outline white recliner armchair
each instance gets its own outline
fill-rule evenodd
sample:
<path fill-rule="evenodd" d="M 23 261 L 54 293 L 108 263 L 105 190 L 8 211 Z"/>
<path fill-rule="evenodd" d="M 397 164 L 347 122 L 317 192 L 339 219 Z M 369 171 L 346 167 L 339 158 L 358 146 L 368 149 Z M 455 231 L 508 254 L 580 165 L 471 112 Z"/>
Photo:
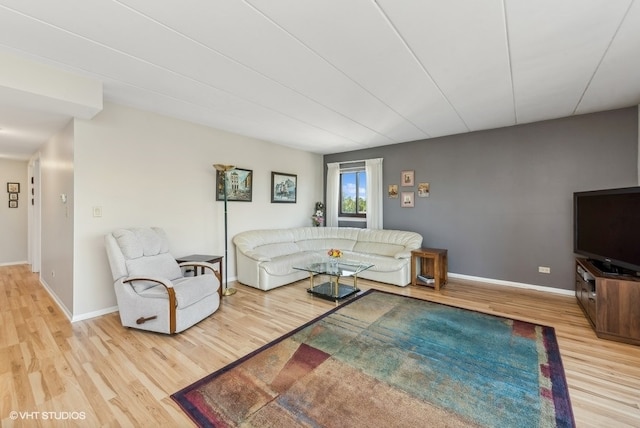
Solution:
<path fill-rule="evenodd" d="M 112 273 L 122 326 L 169 334 L 181 332 L 212 314 L 219 308 L 222 295 L 220 273 L 214 269 L 214 265 L 200 262 L 177 263 L 175 258 L 169 252 L 169 244 L 165 232 L 159 228 L 133 228 L 116 230 L 105 236 L 106 249 Z M 181 268 L 187 266 L 205 267 L 205 274 L 185 277 Z"/>

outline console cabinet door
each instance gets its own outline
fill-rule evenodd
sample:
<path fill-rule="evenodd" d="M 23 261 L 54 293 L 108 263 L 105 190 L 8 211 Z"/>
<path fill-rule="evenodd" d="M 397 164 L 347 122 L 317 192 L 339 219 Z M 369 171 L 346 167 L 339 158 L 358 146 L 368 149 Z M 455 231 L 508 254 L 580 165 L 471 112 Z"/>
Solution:
<path fill-rule="evenodd" d="M 604 280 L 598 279 L 597 300 L 596 324 L 598 332 L 607 335 L 612 335 L 625 338 L 640 340 L 640 297 L 640 282 L 608 279 Z"/>

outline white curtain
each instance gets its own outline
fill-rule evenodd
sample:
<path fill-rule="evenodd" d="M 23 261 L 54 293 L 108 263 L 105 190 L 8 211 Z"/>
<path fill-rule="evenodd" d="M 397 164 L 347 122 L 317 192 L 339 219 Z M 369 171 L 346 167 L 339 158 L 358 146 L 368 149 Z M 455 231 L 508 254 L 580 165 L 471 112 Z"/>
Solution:
<path fill-rule="evenodd" d="M 366 194 L 367 208 L 367 228 L 372 229 L 383 229 L 383 185 L 382 158 L 376 159 L 370 159 L 365 161 L 366 182 L 367 196 Z"/>
<path fill-rule="evenodd" d="M 338 227 L 338 215 L 339 209 L 338 204 L 340 180 L 340 163 L 327 163 L 327 171 L 326 194 L 325 219 L 327 227 Z"/>

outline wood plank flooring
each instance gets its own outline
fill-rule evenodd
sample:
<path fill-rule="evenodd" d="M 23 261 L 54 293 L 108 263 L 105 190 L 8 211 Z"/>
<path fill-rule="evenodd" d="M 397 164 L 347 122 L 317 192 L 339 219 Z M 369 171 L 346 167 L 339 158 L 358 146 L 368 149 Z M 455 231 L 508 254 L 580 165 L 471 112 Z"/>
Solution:
<path fill-rule="evenodd" d="M 303 281 L 267 292 L 236 284 L 239 293 L 225 298 L 219 312 L 175 337 L 122 328 L 117 313 L 71 324 L 26 265 L 0 267 L 0 423 L 1 427 L 114 426 L 192 426 L 191 420 L 172 402 L 171 394 L 334 307 L 334 303 L 311 297 L 306 291 L 309 282 Z M 640 427 L 640 347 L 597 339 L 573 297 L 501 286 L 451 280 L 439 293 L 427 287 L 403 288 L 362 280 L 358 282 L 362 289 L 374 288 L 555 327 L 565 369 L 576 421 L 579 427 Z M 14 421 L 11 412 L 20 412 Z"/>

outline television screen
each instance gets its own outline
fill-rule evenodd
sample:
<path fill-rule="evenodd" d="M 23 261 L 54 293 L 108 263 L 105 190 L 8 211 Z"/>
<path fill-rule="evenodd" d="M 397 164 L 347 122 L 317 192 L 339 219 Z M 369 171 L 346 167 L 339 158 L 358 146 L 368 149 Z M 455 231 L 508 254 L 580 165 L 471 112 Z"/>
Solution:
<path fill-rule="evenodd" d="M 616 266 L 638 272 L 640 270 L 640 186 L 631 188 L 613 189 L 574 193 L 574 252 L 603 263 L 604 267 L 612 264 L 614 273 Z"/>

